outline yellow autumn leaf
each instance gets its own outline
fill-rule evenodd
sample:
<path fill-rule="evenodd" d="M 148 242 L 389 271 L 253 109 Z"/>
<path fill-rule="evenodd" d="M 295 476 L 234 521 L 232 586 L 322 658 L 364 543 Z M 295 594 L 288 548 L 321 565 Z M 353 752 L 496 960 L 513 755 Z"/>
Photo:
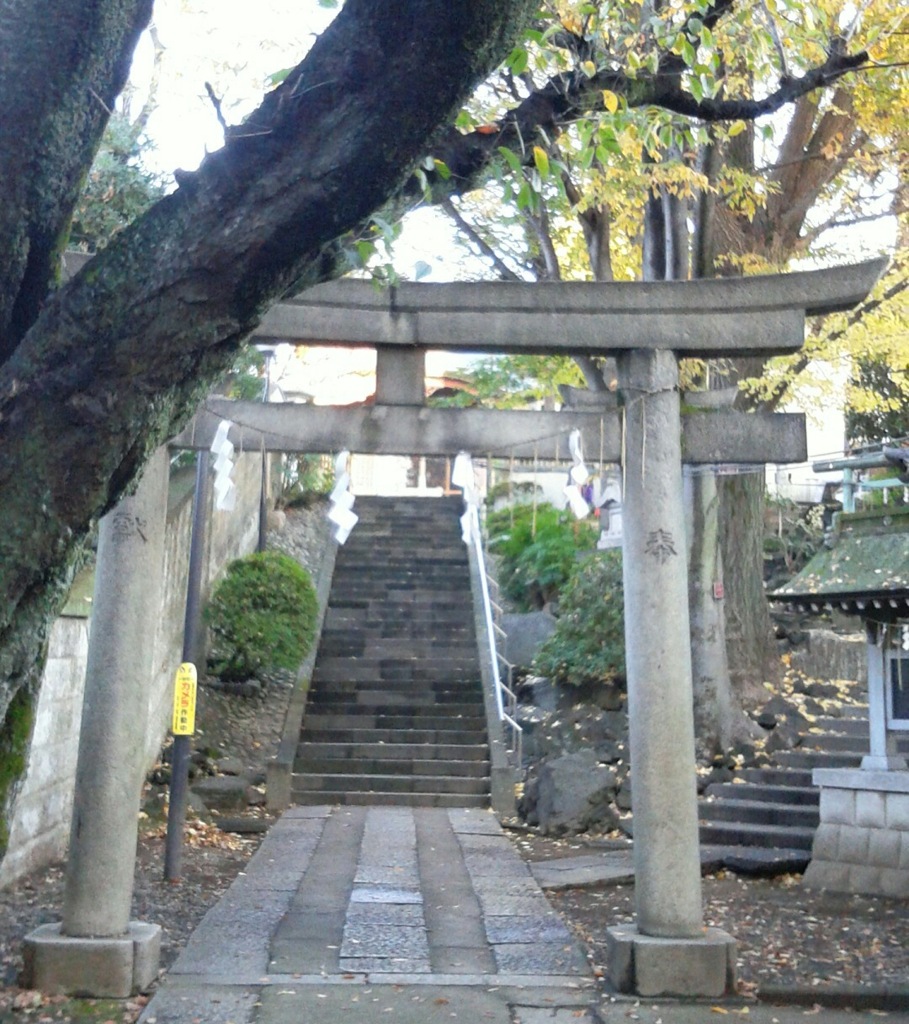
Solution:
<path fill-rule="evenodd" d="M 604 90 L 602 91 L 604 105 L 609 113 L 615 113 L 618 108 L 619 101 L 617 96 L 612 90 Z"/>
<path fill-rule="evenodd" d="M 548 177 L 550 168 L 548 153 L 541 147 L 536 144 L 533 148 L 534 162 L 537 170 L 542 178 Z"/>

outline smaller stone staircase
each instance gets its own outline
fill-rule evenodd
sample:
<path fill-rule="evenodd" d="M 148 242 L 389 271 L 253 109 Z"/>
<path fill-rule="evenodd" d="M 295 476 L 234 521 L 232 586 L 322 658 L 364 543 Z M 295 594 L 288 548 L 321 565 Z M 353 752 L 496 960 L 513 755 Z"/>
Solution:
<path fill-rule="evenodd" d="M 468 561 L 460 530 L 461 498 L 400 498 L 360 497 L 355 507 L 360 520 L 338 554 L 292 779 L 292 800 L 298 804 L 328 803 L 425 806 L 487 806 L 489 802 L 489 760 L 483 695 L 474 626 Z"/>
<path fill-rule="evenodd" d="M 714 846 L 750 848 L 756 851 L 767 851 L 763 859 L 784 859 L 794 869 L 807 865 L 819 819 L 820 790 L 812 783 L 812 769 L 822 767 L 859 767 L 863 756 L 868 753 L 869 729 L 866 705 L 844 706 L 842 717 L 818 717 L 813 723 L 813 731 L 800 733 L 798 743 L 793 749 L 780 751 L 773 755 L 775 764 L 769 767 L 745 768 L 736 772 L 737 782 L 715 783 L 708 787 L 699 803 L 701 844 Z"/>

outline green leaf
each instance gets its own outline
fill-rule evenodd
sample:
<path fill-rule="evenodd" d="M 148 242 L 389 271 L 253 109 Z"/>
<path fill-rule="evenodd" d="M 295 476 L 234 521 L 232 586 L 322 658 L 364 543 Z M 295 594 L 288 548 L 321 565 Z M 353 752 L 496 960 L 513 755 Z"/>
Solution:
<path fill-rule="evenodd" d="M 294 69 L 293 67 L 288 67 L 275 72 L 266 79 L 267 84 L 274 87 L 284 82 Z"/>
<path fill-rule="evenodd" d="M 515 173 L 521 173 L 522 167 L 522 162 L 519 156 L 507 147 L 499 147 L 498 150 L 509 166 Z"/>
<path fill-rule="evenodd" d="M 529 56 L 526 47 L 520 46 L 516 46 L 506 60 L 506 66 L 515 74 L 519 75 L 526 71 L 529 63 Z"/>

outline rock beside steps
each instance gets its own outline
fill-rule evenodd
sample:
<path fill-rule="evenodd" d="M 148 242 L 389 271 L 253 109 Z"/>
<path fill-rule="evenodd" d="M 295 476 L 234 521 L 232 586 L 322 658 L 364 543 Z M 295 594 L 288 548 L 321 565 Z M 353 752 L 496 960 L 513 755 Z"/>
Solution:
<path fill-rule="evenodd" d="M 361 498 L 354 508 L 360 519 L 344 546 L 339 550 L 292 779 L 292 796 L 295 803 L 400 804 L 415 806 L 489 806 L 489 763 L 484 706 L 474 626 L 467 551 L 460 537 L 460 498 Z"/>

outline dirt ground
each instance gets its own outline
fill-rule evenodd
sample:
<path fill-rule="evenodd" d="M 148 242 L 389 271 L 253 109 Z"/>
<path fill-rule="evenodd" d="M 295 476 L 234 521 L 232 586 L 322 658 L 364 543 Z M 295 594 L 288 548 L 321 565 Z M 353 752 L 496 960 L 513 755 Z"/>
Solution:
<path fill-rule="evenodd" d="M 727 930 L 738 941 L 738 970 L 742 994 L 754 994 L 766 985 L 806 985 L 821 988 L 846 985 L 905 985 L 909 972 L 909 905 L 906 901 L 823 893 L 804 888 L 800 875 L 784 875 L 774 878 L 744 878 L 725 871 L 703 878 L 705 924 Z M 551 901 L 584 946 L 596 971 L 605 963 L 605 930 L 609 925 L 633 921 L 633 885 L 588 887 L 549 893 Z M 600 845 L 597 840 L 554 840 L 517 831 L 511 835 L 526 860 L 591 854 Z"/>

